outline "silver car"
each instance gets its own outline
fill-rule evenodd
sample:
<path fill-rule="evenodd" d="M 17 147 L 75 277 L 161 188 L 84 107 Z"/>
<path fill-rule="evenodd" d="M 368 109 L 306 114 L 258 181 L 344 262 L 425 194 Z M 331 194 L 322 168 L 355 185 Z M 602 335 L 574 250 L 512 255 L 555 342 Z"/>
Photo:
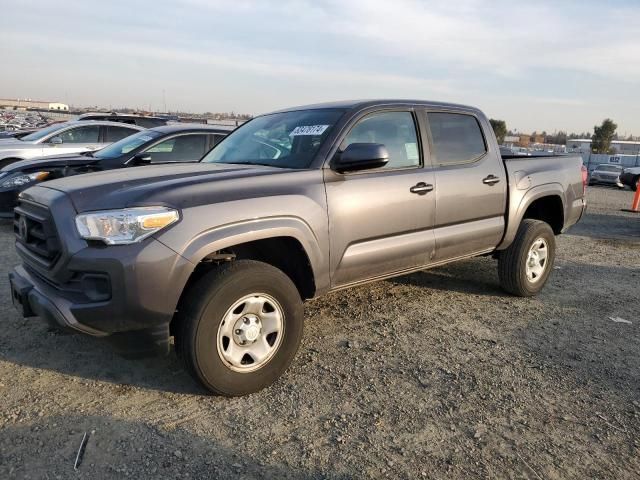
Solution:
<path fill-rule="evenodd" d="M 57 155 L 63 155 L 98 150 L 115 141 L 119 140 L 144 129 L 139 126 L 107 121 L 72 121 L 53 125 L 32 133 L 19 139 L 15 138 L 0 139 L 0 168 L 14 162 L 39 157 L 47 157 Z"/>
<path fill-rule="evenodd" d="M 620 181 L 620 175 L 623 171 L 622 166 L 607 164 L 600 164 L 590 173 L 588 185 L 600 184 L 611 185 L 615 185 L 619 187 L 624 187 Z"/>

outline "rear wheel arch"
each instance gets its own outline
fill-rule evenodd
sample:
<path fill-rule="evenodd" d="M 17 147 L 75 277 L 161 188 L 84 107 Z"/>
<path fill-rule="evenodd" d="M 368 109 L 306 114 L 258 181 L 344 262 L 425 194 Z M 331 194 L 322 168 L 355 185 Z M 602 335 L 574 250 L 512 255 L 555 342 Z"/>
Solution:
<path fill-rule="evenodd" d="M 549 224 L 556 235 L 560 233 L 564 229 L 565 213 L 565 193 L 561 184 L 554 183 L 550 184 L 546 184 L 535 187 L 523 194 L 513 212 L 512 211 L 514 200 L 510 201 L 507 214 L 507 225 L 504 237 L 496 250 L 501 251 L 507 248 L 513 242 L 520 227 L 524 219 L 529 218 L 544 221 Z M 553 212 L 541 212 L 543 205 L 552 208 Z"/>
<path fill-rule="evenodd" d="M 561 197 L 555 193 L 550 195 L 542 196 L 529 203 L 522 217 L 521 221 L 527 219 L 539 220 L 548 224 L 556 235 L 561 234 L 564 224 L 564 203 Z"/>

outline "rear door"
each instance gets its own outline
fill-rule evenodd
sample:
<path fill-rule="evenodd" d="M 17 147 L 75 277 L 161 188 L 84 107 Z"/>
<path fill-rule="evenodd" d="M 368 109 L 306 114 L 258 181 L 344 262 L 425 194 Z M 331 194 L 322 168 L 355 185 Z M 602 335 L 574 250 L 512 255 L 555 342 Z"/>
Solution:
<path fill-rule="evenodd" d="M 431 149 L 431 155 L 435 173 L 435 193 L 436 211 L 434 228 L 436 243 L 435 261 L 442 261 L 490 250 L 498 244 L 504 232 L 507 187 L 506 172 L 500 155 L 495 146 L 495 142 L 490 142 L 484 133 L 489 128 L 487 120 L 469 112 L 427 111 L 428 127 Z"/>
<path fill-rule="evenodd" d="M 359 119 L 341 141 L 338 151 L 342 152 L 350 143 L 380 143 L 385 145 L 390 155 L 389 163 L 383 168 L 342 174 L 329 169 L 325 169 L 325 181 L 328 207 L 332 287 L 337 287 L 414 268 L 427 263 L 433 253 L 435 244 L 432 228 L 435 214 L 435 198 L 431 191 L 434 182 L 432 169 L 425 167 L 425 153 L 423 149 L 423 129 L 418 125 L 416 113 L 413 109 L 373 112 Z"/>

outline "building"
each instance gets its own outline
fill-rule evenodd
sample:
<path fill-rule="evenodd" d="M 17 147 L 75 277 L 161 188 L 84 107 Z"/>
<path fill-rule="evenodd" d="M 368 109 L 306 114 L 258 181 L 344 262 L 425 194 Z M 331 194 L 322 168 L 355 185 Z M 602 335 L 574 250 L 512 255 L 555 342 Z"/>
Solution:
<path fill-rule="evenodd" d="M 615 140 L 611 142 L 611 147 L 615 149 L 615 153 L 622 155 L 640 155 L 640 141 L 627 141 Z M 568 152 L 587 153 L 591 152 L 591 139 L 568 139 L 566 144 Z"/>
<path fill-rule="evenodd" d="M 545 139 L 543 135 L 539 134 L 516 134 L 518 135 L 505 136 L 504 145 L 511 147 L 515 146 L 527 148 L 535 144 L 543 144 Z"/>
<path fill-rule="evenodd" d="M 55 102 L 38 101 L 29 99 L 0 99 L 0 108 L 20 110 L 27 109 L 62 111 L 69 111 L 69 106 L 63 103 Z"/>

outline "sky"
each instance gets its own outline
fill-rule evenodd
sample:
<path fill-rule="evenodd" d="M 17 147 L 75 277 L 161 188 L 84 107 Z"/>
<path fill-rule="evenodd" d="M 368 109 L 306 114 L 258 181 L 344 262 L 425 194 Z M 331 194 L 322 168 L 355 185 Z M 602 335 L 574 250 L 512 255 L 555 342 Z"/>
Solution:
<path fill-rule="evenodd" d="M 581 1 L 423 0 L 232 0 L 114 0 L 104 1 L 82 0 L 0 0 L 0 98 L 27 98 L 62 102 L 77 106 L 127 107 L 163 110 L 165 99 L 168 110 L 228 112 L 257 114 L 296 105 L 346 99 L 385 98 L 410 98 L 456 102 L 478 106 L 490 117 L 504 119 L 511 130 L 587 132 L 608 116 L 618 124 L 618 133 L 640 135 L 640 0 Z"/>

